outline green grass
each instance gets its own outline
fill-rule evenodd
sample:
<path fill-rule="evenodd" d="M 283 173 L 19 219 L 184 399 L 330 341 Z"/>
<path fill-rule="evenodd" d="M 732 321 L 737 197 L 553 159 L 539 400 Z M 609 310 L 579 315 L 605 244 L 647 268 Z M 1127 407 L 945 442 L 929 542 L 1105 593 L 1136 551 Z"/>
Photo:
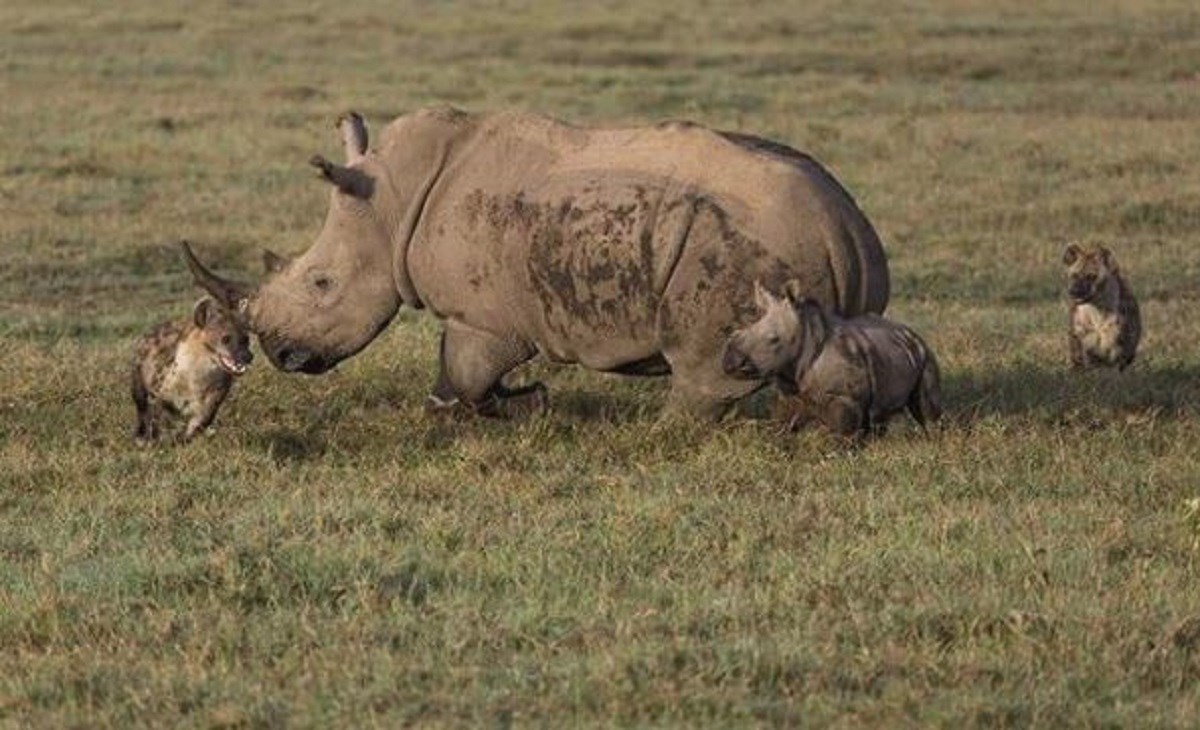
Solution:
<path fill-rule="evenodd" d="M 1187 502 L 1200 496 L 1200 264 L 1200 16 L 1185 0 L 1022 3 L 957 0 L 764 3 L 741 9 L 621 2 L 561 7 L 553 3 L 198 3 L 185 11 L 138 0 L 92 10 L 78 3 L 16 1 L 0 8 L 0 343 L 0 725 L 12 727 L 647 726 L 1194 726 L 1200 723 L 1200 527 Z M 417 106 L 448 101 L 474 109 L 525 108 L 591 124 L 679 117 L 773 136 L 817 155 L 850 187 L 886 241 L 894 279 L 891 314 L 917 327 L 940 355 L 950 416 L 927 438 L 905 423 L 866 449 L 849 453 L 818 433 L 781 436 L 773 422 L 745 415 L 714 425 L 659 420 L 666 385 L 535 363 L 519 376 L 547 380 L 554 403 L 549 416 L 517 423 L 431 420 L 421 410 L 435 364 L 436 322 L 408 311 L 366 352 L 323 378 L 285 377 L 261 361 L 236 387 L 215 435 L 184 448 L 134 449 L 126 369 L 132 340 L 154 322 L 186 312 L 196 294 L 172 244 L 186 235 L 224 272 L 252 276 L 262 246 L 294 254 L 316 237 L 328 194 L 305 164 L 311 153 L 337 154 L 332 119 L 353 107 L 375 128 Z M 1142 302 L 1146 333 L 1138 363 L 1126 375 L 1068 373 L 1059 256 L 1068 240 L 1111 244 Z"/>

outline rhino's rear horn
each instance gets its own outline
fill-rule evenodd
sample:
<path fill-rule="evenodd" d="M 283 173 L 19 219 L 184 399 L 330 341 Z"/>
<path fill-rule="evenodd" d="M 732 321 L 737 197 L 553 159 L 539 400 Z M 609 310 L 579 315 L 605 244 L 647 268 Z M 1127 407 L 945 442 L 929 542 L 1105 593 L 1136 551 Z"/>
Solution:
<path fill-rule="evenodd" d="M 349 111 L 338 118 L 336 125 L 340 132 L 343 140 L 347 163 L 352 163 L 365 154 L 368 147 L 368 135 L 365 123 L 361 115 L 354 111 Z"/>
<path fill-rule="evenodd" d="M 180 244 L 183 256 L 193 276 L 195 283 L 207 291 L 219 302 L 232 311 L 241 311 L 244 307 L 244 303 L 252 293 L 252 289 L 247 285 L 225 279 L 208 270 L 195 256 L 188 241 L 184 240 Z"/>
<path fill-rule="evenodd" d="M 323 178 L 336 186 L 344 193 L 364 200 L 370 198 L 374 190 L 374 180 L 367 174 L 359 170 L 338 165 L 317 154 L 310 159 L 310 164 L 319 169 Z"/>

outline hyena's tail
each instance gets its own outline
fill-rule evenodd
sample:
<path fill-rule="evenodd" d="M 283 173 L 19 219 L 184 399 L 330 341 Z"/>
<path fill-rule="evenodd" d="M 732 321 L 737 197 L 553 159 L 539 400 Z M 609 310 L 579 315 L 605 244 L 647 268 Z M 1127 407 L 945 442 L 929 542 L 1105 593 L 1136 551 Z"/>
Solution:
<path fill-rule="evenodd" d="M 942 401 L 940 387 L 940 370 L 936 359 L 932 352 L 921 342 L 921 348 L 924 364 L 917 386 L 909 398 L 907 406 L 914 419 L 923 427 L 930 423 L 937 421 L 943 413 Z"/>

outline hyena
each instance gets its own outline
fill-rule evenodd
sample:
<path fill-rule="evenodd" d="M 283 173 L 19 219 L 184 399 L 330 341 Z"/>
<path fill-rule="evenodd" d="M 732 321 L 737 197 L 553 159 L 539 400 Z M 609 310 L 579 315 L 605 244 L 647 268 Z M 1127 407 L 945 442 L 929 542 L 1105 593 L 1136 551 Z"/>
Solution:
<path fill-rule="evenodd" d="M 165 414 L 186 418 L 182 440 L 186 442 L 210 425 L 232 386 L 234 377 L 244 373 L 252 360 L 248 335 L 230 312 L 211 298 L 205 297 L 195 304 L 191 317 L 162 323 L 146 334 L 136 343 L 131 375 L 132 395 L 137 411 L 137 422 L 133 437 L 141 444 L 159 438 L 160 421 Z"/>
<path fill-rule="evenodd" d="M 1076 369 L 1099 365 L 1114 366 L 1123 371 L 1134 359 L 1141 334 L 1140 311 L 1132 291 L 1121 274 L 1113 254 L 1105 247 L 1084 248 L 1074 243 L 1065 248 L 1063 259 L 1067 276 L 1067 289 L 1070 302 L 1069 343 L 1071 363 Z"/>
<path fill-rule="evenodd" d="M 921 427 L 941 416 L 940 376 L 936 358 L 924 342 L 911 329 L 872 313 L 845 320 L 826 312 L 819 303 L 803 297 L 789 284 L 783 297 L 774 295 L 755 282 L 755 300 L 762 317 L 732 334 L 724 352 L 723 367 L 728 374 L 749 379 L 772 377 L 783 393 L 797 396 L 797 413 L 789 425 L 793 427 L 801 420 L 814 419 L 836 434 L 860 439 L 870 434 L 882 434 L 889 419 L 906 407 Z"/>

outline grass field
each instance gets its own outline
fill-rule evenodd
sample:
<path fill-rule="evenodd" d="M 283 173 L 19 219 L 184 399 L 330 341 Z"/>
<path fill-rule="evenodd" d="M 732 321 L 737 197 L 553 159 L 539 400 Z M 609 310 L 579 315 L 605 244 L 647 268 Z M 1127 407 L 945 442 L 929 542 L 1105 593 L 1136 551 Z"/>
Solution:
<path fill-rule="evenodd" d="M 718 726 L 1197 727 L 1200 717 L 1200 513 L 1200 384 L 1200 265 L 1200 9 L 1190 0 L 1108 2 L 928 0 L 718 4 L 493 2 L 107 3 L 10 0 L 0 7 L 0 726 L 11 727 Z M 217 434 L 184 448 L 134 449 L 126 367 L 131 341 L 154 322 L 185 313 L 196 295 L 172 244 L 186 235 L 226 274 L 257 275 L 260 247 L 298 253 L 317 235 L 328 193 L 305 163 L 313 152 L 340 155 L 331 120 L 354 107 L 377 129 L 403 111 L 445 101 L 476 110 L 520 107 L 590 124 L 678 117 L 769 135 L 815 154 L 851 189 L 885 240 L 894 278 L 890 313 L 918 328 L 941 356 L 950 418 L 928 438 L 908 425 L 852 454 L 815 432 L 782 437 L 772 422 L 746 416 L 711 425 L 659 420 L 666 384 L 535 364 L 527 372 L 551 385 L 553 412 L 521 423 L 429 420 L 421 407 L 435 368 L 436 322 L 408 311 L 366 352 L 321 379 L 283 375 L 260 358 L 219 415 Z M 1128 373 L 1069 374 L 1059 254 L 1070 239 L 1112 245 L 1141 301 L 1146 334 L 1139 360 Z"/>

